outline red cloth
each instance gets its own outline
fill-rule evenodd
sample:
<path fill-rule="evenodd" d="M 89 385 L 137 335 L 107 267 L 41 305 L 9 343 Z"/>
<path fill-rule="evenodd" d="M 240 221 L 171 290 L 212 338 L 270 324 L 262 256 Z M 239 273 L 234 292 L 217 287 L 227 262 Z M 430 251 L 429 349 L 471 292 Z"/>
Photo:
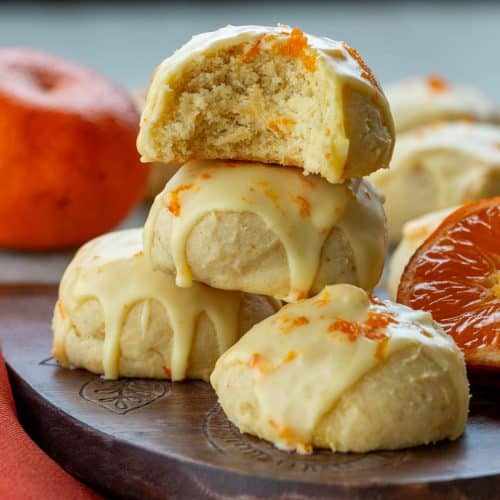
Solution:
<path fill-rule="evenodd" d="M 15 406 L 7 375 L 3 357 L 0 350 L 0 499 L 4 500 L 51 499 L 61 499 L 82 500 L 101 498 L 66 472 L 37 446 L 25 432 L 17 419 Z"/>

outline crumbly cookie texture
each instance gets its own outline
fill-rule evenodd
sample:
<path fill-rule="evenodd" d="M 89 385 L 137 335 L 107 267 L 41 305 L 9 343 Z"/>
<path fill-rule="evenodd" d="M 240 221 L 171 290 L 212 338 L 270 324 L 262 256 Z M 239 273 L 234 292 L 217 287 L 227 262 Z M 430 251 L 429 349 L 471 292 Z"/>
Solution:
<path fill-rule="evenodd" d="M 446 335 L 427 313 L 412 310 L 401 305 L 372 298 L 363 290 L 349 285 L 327 286 L 318 296 L 298 303 L 287 305 L 274 315 L 256 325 L 218 360 L 211 377 L 211 383 L 227 416 L 241 431 L 266 439 L 282 449 L 308 453 L 316 446 L 342 452 L 364 452 L 383 449 L 395 449 L 430 443 L 443 439 L 456 439 L 463 433 L 468 411 L 469 392 L 463 355 L 450 337 Z"/>
<path fill-rule="evenodd" d="M 146 188 L 144 195 L 144 200 L 147 202 L 151 202 L 164 188 L 169 179 L 173 176 L 181 165 L 174 163 L 166 164 L 155 162 L 150 165 L 150 171 Z M 142 113 L 146 101 L 147 91 L 144 89 L 139 89 L 131 93 L 132 97 L 136 105 L 139 112 Z"/>
<path fill-rule="evenodd" d="M 393 150 L 394 132 L 392 117 L 385 97 L 373 74 L 356 51 L 344 43 L 304 34 L 299 29 L 282 26 L 275 28 L 256 26 L 228 26 L 214 32 L 198 35 L 158 66 L 153 76 L 141 122 L 138 145 L 143 161 L 182 162 L 192 159 L 236 159 L 301 167 L 312 173 L 318 173 L 331 182 L 340 182 L 345 178 L 360 177 L 388 165 Z"/>

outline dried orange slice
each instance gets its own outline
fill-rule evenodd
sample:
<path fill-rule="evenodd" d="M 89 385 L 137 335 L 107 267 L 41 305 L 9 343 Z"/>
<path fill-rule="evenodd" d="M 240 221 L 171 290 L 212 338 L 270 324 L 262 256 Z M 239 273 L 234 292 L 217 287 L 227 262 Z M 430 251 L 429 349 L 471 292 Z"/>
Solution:
<path fill-rule="evenodd" d="M 450 214 L 416 251 L 403 273 L 398 292 L 398 301 L 413 308 L 429 311 L 464 352 L 469 367 L 500 368 L 500 196 L 465 205 Z"/>

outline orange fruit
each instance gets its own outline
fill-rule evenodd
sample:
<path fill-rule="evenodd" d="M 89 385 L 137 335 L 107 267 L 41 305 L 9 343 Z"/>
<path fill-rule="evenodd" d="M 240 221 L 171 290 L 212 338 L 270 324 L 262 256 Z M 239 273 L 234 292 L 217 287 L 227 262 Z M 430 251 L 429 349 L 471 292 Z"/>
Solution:
<path fill-rule="evenodd" d="M 464 205 L 450 214 L 417 250 L 407 265 L 400 282 L 397 301 L 413 308 L 428 311 L 455 340 L 457 344 L 464 352 L 467 364 L 471 367 L 500 368 L 500 196 Z"/>
<path fill-rule="evenodd" d="M 128 93 L 94 71 L 36 50 L 16 48 L 0 48 L 0 246 L 5 248 L 41 250 L 76 246 L 93 237 L 108 231 L 118 224 L 141 198 L 148 177 L 148 168 L 140 163 L 135 144 L 139 126 L 139 116 L 134 103 Z"/>

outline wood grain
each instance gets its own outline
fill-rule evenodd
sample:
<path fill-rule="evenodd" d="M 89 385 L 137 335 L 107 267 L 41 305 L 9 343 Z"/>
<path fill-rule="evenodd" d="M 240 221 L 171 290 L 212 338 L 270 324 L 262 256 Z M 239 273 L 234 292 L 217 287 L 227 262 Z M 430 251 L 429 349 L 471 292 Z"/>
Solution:
<path fill-rule="evenodd" d="M 241 434 L 226 419 L 211 388 L 203 382 L 176 383 L 136 380 L 105 381 L 85 371 L 61 369 L 50 356 L 50 321 L 57 288 L 49 286 L 0 287 L 0 335 L 22 423 L 41 447 L 70 472 L 105 494 L 133 498 L 224 498 L 240 495 L 250 498 L 448 498 L 497 498 L 500 481 L 500 403 L 489 396 L 490 392 L 477 393 L 473 400 L 471 414 L 465 436 L 457 441 L 403 451 L 362 454 L 334 454 L 324 450 L 307 457 L 281 452 L 262 440 Z"/>

